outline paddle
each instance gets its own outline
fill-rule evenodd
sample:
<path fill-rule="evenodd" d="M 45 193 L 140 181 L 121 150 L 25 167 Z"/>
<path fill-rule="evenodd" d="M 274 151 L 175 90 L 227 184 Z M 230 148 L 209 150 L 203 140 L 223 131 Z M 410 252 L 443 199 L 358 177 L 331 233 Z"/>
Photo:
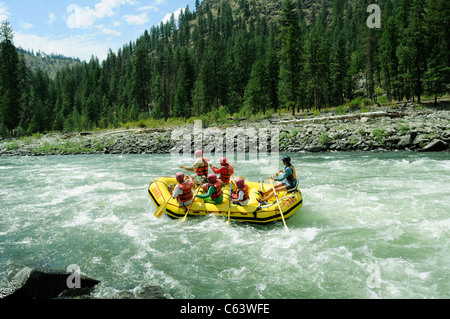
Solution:
<path fill-rule="evenodd" d="M 279 208 L 286 231 L 289 231 L 286 224 L 282 210 L 278 199 L 278 194 L 276 192 L 275 187 L 273 183 L 273 181 L 271 178 L 270 180 L 275 197 L 278 205 L 278 209 Z"/>
<path fill-rule="evenodd" d="M 228 216 L 227 224 L 229 227 L 230 223 L 230 217 L 231 209 L 232 193 L 232 182 L 230 179 L 230 194 L 229 201 Z"/>
<path fill-rule="evenodd" d="M 166 209 L 166 207 L 171 197 L 170 195 L 164 204 L 163 204 L 159 207 L 157 209 L 154 214 L 157 218 L 160 218 L 164 213 Z"/>
<path fill-rule="evenodd" d="M 186 212 L 185 216 L 183 217 L 182 222 L 184 222 L 188 214 L 188 213 L 192 206 L 195 200 L 196 195 L 202 186 L 203 180 L 204 182 L 204 176 L 201 181 L 199 186 L 195 192 L 193 196 L 193 200 L 188 209 Z"/>

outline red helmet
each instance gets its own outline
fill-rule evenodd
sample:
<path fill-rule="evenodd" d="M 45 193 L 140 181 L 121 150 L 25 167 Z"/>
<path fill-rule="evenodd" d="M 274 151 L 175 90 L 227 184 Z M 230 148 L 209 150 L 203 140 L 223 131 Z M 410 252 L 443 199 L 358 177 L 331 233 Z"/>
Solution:
<path fill-rule="evenodd" d="M 225 165 L 223 164 L 227 164 L 227 158 L 225 157 L 221 157 L 220 160 L 220 164 Z"/>
<path fill-rule="evenodd" d="M 197 150 L 194 152 L 195 158 L 202 157 L 203 155 L 203 151 L 201 150 Z"/>
<path fill-rule="evenodd" d="M 210 184 L 214 184 L 217 180 L 217 176 L 215 174 L 211 173 L 212 174 L 208 174 L 207 178 Z"/>
<path fill-rule="evenodd" d="M 183 181 L 185 177 L 184 173 L 180 172 L 177 172 L 176 175 L 176 179 L 179 183 L 183 182 Z"/>
<path fill-rule="evenodd" d="M 235 181 L 238 188 L 242 188 L 244 185 L 244 179 L 241 178 L 237 178 Z"/>

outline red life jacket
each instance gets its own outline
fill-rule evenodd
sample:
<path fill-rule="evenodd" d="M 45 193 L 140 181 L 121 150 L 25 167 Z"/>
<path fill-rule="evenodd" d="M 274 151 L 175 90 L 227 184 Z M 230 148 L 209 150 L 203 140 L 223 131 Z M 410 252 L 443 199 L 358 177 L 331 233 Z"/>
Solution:
<path fill-rule="evenodd" d="M 206 158 L 202 158 L 203 164 L 203 165 L 198 167 L 195 171 L 198 176 L 207 176 L 208 174 L 208 165 L 206 160 L 204 159 Z"/>
<path fill-rule="evenodd" d="M 190 181 L 186 181 L 182 183 L 180 183 L 178 184 L 179 188 L 183 191 L 183 194 L 178 195 L 178 200 L 181 202 L 186 202 L 191 200 L 192 199 L 193 199 L 192 187 L 192 183 Z"/>
<path fill-rule="evenodd" d="M 221 180 L 225 183 L 228 184 L 230 180 L 230 176 L 234 173 L 234 169 L 233 165 L 226 163 L 228 164 L 223 165 L 222 167 L 226 169 L 228 171 L 225 173 L 221 173 L 220 176 Z"/>
<path fill-rule="evenodd" d="M 236 195 L 237 200 L 239 197 L 239 192 L 242 191 L 244 192 L 243 202 L 244 201 L 248 199 L 249 199 L 249 194 L 248 189 L 249 191 L 249 186 L 247 184 L 243 184 L 245 185 L 241 188 L 238 188 L 235 193 Z"/>
<path fill-rule="evenodd" d="M 216 192 L 210 195 L 211 199 L 216 199 L 220 197 L 223 193 L 221 188 L 222 184 L 222 183 L 221 179 L 217 179 L 215 183 L 213 184 L 209 184 L 209 186 L 214 186 L 216 188 Z"/>

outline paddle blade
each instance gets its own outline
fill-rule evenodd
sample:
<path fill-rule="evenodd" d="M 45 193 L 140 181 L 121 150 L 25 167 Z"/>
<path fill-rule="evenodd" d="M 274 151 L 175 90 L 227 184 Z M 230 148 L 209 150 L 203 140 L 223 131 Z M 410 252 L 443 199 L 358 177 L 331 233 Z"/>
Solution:
<path fill-rule="evenodd" d="M 158 218 L 160 218 L 164 213 L 166 209 L 166 207 L 170 199 L 170 196 L 169 199 L 163 204 L 159 207 L 158 208 L 155 212 L 154 215 L 155 216 Z"/>

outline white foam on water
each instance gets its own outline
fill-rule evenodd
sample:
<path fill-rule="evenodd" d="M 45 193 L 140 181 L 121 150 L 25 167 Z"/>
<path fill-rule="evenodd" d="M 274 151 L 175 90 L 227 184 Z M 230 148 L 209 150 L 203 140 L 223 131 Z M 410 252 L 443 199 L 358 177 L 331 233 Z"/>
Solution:
<path fill-rule="evenodd" d="M 292 156 L 299 178 L 304 201 L 303 207 L 287 221 L 289 232 L 285 231 L 282 222 L 266 225 L 249 225 L 233 221 L 227 228 L 225 218 L 214 216 L 188 218 L 184 223 L 164 216 L 157 218 L 153 216 L 155 208 L 147 196 L 148 181 L 162 175 L 171 175 L 174 171 L 170 156 L 127 156 L 57 157 L 19 159 L 24 171 L 16 169 L 8 171 L 18 175 L 14 182 L 1 179 L 5 186 L 2 190 L 2 203 L 7 209 L 0 219 L 1 256 L 17 256 L 0 260 L 0 278 L 18 263 L 28 259 L 40 263 L 64 264 L 68 260 L 81 263 L 90 276 L 101 279 L 102 283 L 96 291 L 96 296 L 109 298 L 122 289 L 137 289 L 146 285 L 159 285 L 171 298 L 448 298 L 450 223 L 448 216 L 450 187 L 450 161 L 436 155 L 407 154 L 296 154 Z M 254 169 L 254 163 L 244 163 L 238 167 L 239 174 L 252 181 L 262 177 Z M 374 268 L 379 270 L 379 280 L 371 282 Z M 380 287 L 372 287 L 369 283 L 377 283 Z"/>

